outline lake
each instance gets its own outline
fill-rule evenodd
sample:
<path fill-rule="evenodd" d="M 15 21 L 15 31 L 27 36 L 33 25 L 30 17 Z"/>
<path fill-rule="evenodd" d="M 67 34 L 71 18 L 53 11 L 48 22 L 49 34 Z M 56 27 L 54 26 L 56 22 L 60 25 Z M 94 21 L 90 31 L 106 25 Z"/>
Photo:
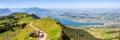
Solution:
<path fill-rule="evenodd" d="M 69 20 L 58 18 L 51 17 L 53 18 L 51 19 L 59 20 L 61 24 L 71 26 L 93 26 L 100 25 L 100 26 L 105 24 L 103 23 L 88 23 L 80 22 L 76 22 Z M 47 15 L 39 15 L 40 19 L 41 18 L 49 17 Z"/>
<path fill-rule="evenodd" d="M 80 22 L 76 22 L 69 20 L 57 18 L 52 18 L 58 20 L 59 20 L 61 24 L 72 26 L 89 26 L 94 25 L 92 26 L 97 25 L 104 25 L 104 23 L 88 23 Z"/>

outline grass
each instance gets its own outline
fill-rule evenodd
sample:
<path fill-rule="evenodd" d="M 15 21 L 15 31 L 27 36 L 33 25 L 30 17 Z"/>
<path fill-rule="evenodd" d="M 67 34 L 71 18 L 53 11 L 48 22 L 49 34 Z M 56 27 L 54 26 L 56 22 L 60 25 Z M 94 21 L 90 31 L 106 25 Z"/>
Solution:
<path fill-rule="evenodd" d="M 3 33 L 0 33 L 0 40 L 4 40 L 3 39 L 2 37 L 7 35 L 8 34 L 13 32 L 10 30 L 7 31 Z"/>
<path fill-rule="evenodd" d="M 115 37 L 120 33 L 116 32 L 118 33 L 113 32 L 115 33 L 109 33 L 107 32 L 113 31 L 115 30 L 112 30 L 117 28 L 112 28 L 102 27 L 100 28 L 92 28 L 86 29 L 82 28 L 85 30 L 90 33 L 97 38 L 104 39 L 106 39 L 116 40 L 118 39 L 113 37 Z M 117 29 L 119 29 L 118 27 Z M 111 38 L 112 38 L 113 39 L 111 39 Z"/>
<path fill-rule="evenodd" d="M 111 36 L 113 35 L 109 34 L 106 33 L 112 30 L 109 28 L 102 28 L 101 35 L 103 35 L 104 40 L 105 39 L 109 38 L 108 39 L 113 37 Z"/>
<path fill-rule="evenodd" d="M 27 14 L 25 14 L 21 12 L 19 13 L 11 15 L 14 16 L 14 17 L 19 19 L 18 22 L 18 24 L 21 24 L 26 23 L 28 25 L 26 26 L 17 34 L 16 35 L 16 36 L 10 38 L 10 40 L 38 40 L 35 38 L 30 38 L 29 35 L 34 29 L 29 26 L 29 22 L 32 21 L 32 17 L 31 16 L 27 16 Z"/>
<path fill-rule="evenodd" d="M 15 36 L 10 38 L 10 40 L 38 40 L 35 38 L 30 38 L 29 35 L 34 29 L 32 28 L 28 25 L 26 27 L 22 29 L 20 33 L 19 33 Z"/>
<path fill-rule="evenodd" d="M 61 29 L 59 24 L 56 23 L 59 21 L 52 20 L 52 19 L 48 17 L 49 18 L 45 18 L 38 20 L 37 20 L 33 22 L 33 26 L 37 27 L 38 28 L 47 34 L 47 39 L 46 40 L 52 39 L 56 39 L 56 37 L 60 36 L 61 32 Z"/>
<path fill-rule="evenodd" d="M 28 22 L 32 20 L 32 17 L 23 17 L 25 18 L 21 18 L 18 22 L 18 24 L 22 24 Z"/>
<path fill-rule="evenodd" d="M 19 33 L 18 31 L 18 35 L 17 33 L 16 36 L 11 37 L 10 40 L 38 40 L 35 38 L 31 38 L 29 37 L 30 31 L 31 33 L 34 29 L 29 26 L 29 22 L 32 21 L 32 17 L 27 14 L 20 12 L 21 13 L 12 14 L 12 16 L 13 16 L 18 19 L 19 19 L 18 22 L 18 24 L 21 24 L 26 23 L 28 25 L 24 27 L 26 28 L 23 28 Z M 8 34 L 13 31 L 7 31 L 5 32 L 0 34 L 0 40 L 1 40 L 1 36 L 3 36 Z M 0 20 L 0 22 L 7 22 L 9 20 L 6 19 L 4 20 Z M 12 28 L 15 30 L 19 29 L 21 28 Z"/>
<path fill-rule="evenodd" d="M 13 31 L 9 30 L 3 33 L 0 33 L 0 37 L 4 36 L 12 32 Z"/>
<path fill-rule="evenodd" d="M 32 20 L 32 17 L 27 15 L 27 14 L 20 12 L 16 14 L 11 15 L 13 16 L 14 16 L 14 17 L 19 19 L 18 24 L 22 24 L 28 22 Z"/>
<path fill-rule="evenodd" d="M 35 21 L 34 21 L 32 25 L 38 28 L 47 34 L 47 36 L 46 40 L 50 39 L 53 38 L 51 39 L 56 39 L 56 37 L 60 36 L 61 32 L 60 34 L 61 31 L 60 26 L 61 25 L 57 24 L 58 21 L 53 20 L 49 18 L 42 18 L 44 19 L 39 19 Z M 30 38 L 29 35 L 34 29 L 28 25 L 26 27 L 22 29 L 20 33 L 19 33 L 15 36 L 10 38 L 10 40 L 37 40 L 37 38 Z"/>
<path fill-rule="evenodd" d="M 5 20 L 0 20 L 0 23 L 9 22 L 9 20 L 7 19 L 3 19 Z"/>
<path fill-rule="evenodd" d="M 21 12 L 14 14 L 11 15 L 14 16 L 16 18 L 26 17 L 27 15 L 25 13 Z"/>

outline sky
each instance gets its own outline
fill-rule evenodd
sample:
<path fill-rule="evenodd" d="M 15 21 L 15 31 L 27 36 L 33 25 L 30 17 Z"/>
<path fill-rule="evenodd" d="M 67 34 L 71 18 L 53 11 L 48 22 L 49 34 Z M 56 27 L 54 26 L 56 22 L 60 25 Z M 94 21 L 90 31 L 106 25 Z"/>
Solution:
<path fill-rule="evenodd" d="M 77 8 L 75 9 L 82 8 L 120 8 L 120 0 L 0 0 L 0 8 L 26 8 L 33 7 L 46 8 Z"/>

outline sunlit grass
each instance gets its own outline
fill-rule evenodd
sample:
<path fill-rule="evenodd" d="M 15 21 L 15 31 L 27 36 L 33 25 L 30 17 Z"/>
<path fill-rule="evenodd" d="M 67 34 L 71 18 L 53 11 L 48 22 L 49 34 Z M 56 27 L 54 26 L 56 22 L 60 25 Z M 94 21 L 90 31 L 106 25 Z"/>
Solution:
<path fill-rule="evenodd" d="M 9 22 L 9 20 L 7 19 L 3 19 L 5 20 L 0 20 L 0 23 Z"/>
<path fill-rule="evenodd" d="M 33 25 L 41 30 L 47 34 L 47 39 L 46 40 L 50 39 L 54 39 L 58 36 L 60 36 L 61 28 L 60 30 L 60 25 L 57 24 L 57 21 L 53 20 L 52 19 L 48 17 L 49 18 L 45 18 L 38 20 L 34 21 L 33 24 Z"/>
<path fill-rule="evenodd" d="M 9 30 L 3 33 L 0 33 L 0 37 L 4 36 L 12 32 L 13 31 Z"/>
<path fill-rule="evenodd" d="M 114 40 L 118 40 L 117 38 L 113 38 L 116 37 L 118 35 L 118 31 L 117 33 L 109 33 L 107 32 L 114 31 L 113 29 L 116 29 L 116 28 L 110 28 L 106 27 L 102 27 L 100 28 L 91 28 L 87 29 L 83 28 L 85 30 L 90 33 L 94 36 L 101 39 L 109 39 Z M 117 30 L 118 29 L 119 29 L 118 27 Z"/>
<path fill-rule="evenodd" d="M 23 17 L 25 18 L 21 18 L 18 22 L 18 24 L 22 24 L 28 22 L 32 20 L 32 17 Z"/>
<path fill-rule="evenodd" d="M 22 29 L 20 33 L 19 33 L 15 36 L 9 39 L 12 40 L 38 40 L 35 38 L 30 38 L 29 35 L 34 29 L 32 28 L 28 25 L 26 27 Z"/>

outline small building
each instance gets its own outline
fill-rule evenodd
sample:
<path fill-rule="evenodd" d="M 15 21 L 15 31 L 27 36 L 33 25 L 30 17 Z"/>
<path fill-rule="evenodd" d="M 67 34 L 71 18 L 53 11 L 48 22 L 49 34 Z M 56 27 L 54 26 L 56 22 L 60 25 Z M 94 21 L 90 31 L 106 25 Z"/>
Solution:
<path fill-rule="evenodd" d="M 29 37 L 39 37 L 40 31 L 36 30 L 34 30 L 34 31 L 30 33 Z"/>

